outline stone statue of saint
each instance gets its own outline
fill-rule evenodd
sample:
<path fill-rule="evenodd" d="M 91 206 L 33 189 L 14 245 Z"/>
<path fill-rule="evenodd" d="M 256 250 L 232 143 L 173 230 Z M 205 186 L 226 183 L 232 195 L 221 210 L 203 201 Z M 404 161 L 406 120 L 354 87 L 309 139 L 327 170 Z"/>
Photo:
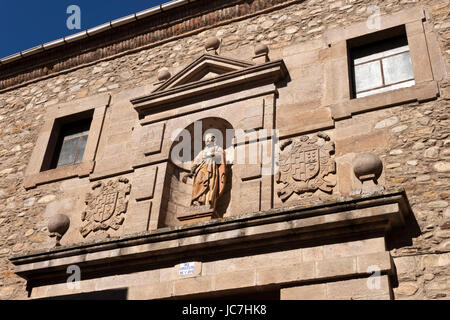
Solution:
<path fill-rule="evenodd" d="M 188 177 L 193 178 L 193 184 L 191 200 L 190 206 L 209 206 L 214 209 L 218 199 L 223 193 L 226 181 L 226 170 L 225 153 L 223 149 L 215 143 L 215 136 L 211 134 L 207 134 L 205 137 L 206 146 L 195 158 L 190 173 L 183 177 L 182 181 L 185 183 Z"/>

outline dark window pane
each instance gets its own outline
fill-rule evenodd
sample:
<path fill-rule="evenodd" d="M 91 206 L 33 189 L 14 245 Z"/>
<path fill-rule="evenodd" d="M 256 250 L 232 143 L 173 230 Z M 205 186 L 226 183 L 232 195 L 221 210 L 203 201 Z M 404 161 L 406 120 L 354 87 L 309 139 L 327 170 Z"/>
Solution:
<path fill-rule="evenodd" d="M 378 54 L 395 49 L 397 49 L 408 45 L 406 35 L 396 37 L 364 45 L 364 46 L 352 48 L 351 55 L 353 60 L 359 60 L 363 58 Z"/>
<path fill-rule="evenodd" d="M 75 163 L 81 163 L 82 161 L 85 149 L 88 136 L 86 135 L 79 138 L 81 139 L 80 146 L 78 150 L 77 160 L 76 158 Z"/>
<path fill-rule="evenodd" d="M 60 145 L 58 149 L 57 148 L 56 160 L 54 163 L 54 168 L 81 163 L 82 161 L 88 137 L 91 121 L 91 119 L 87 119 L 67 124 L 62 127 L 59 139 L 60 139 Z"/>
<path fill-rule="evenodd" d="M 66 135 L 64 135 L 64 140 L 67 140 L 84 136 L 88 135 L 89 131 L 90 130 L 85 130 L 77 132 L 74 132 L 73 134 L 73 128 L 71 131 L 67 131 Z M 81 130 L 81 128 L 79 129 Z"/>
<path fill-rule="evenodd" d="M 84 154 L 92 120 L 92 111 L 82 113 L 71 116 L 73 120 L 66 118 L 57 119 L 53 127 L 51 138 L 47 147 L 45 159 L 40 171 L 44 171 L 70 165 L 78 164 L 82 162 Z"/>
<path fill-rule="evenodd" d="M 79 141 L 78 137 L 74 139 L 64 141 L 59 156 L 57 164 L 57 167 L 73 164 L 75 160 L 76 151 L 78 146 Z"/>

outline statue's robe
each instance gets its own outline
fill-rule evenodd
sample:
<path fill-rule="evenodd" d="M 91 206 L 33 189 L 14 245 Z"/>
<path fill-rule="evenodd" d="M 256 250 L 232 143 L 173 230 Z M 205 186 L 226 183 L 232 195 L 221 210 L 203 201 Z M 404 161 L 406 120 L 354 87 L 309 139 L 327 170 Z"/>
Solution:
<path fill-rule="evenodd" d="M 215 208 L 216 202 L 223 192 L 225 186 L 226 172 L 225 154 L 222 148 L 218 146 L 207 147 L 200 152 L 194 160 L 194 164 L 198 165 L 194 172 L 193 188 L 192 189 L 191 205 L 196 206 L 209 205 L 213 208 Z M 214 152 L 215 156 L 211 157 L 211 152 Z"/>

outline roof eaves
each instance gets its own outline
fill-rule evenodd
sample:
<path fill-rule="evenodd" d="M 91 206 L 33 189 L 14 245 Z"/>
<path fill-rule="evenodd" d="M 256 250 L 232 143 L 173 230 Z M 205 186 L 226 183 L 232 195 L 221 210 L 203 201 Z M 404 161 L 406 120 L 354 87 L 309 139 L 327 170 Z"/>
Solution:
<path fill-rule="evenodd" d="M 84 31 L 79 33 L 75 34 L 40 45 L 30 49 L 20 52 L 14 54 L 1 59 L 0 60 L 0 64 L 2 65 L 21 59 L 21 58 L 30 56 L 40 52 L 48 50 L 89 37 L 106 31 L 110 29 L 124 25 L 156 14 L 165 11 L 197 1 L 198 0 L 173 0 L 152 8 L 121 18 L 109 22 Z"/>

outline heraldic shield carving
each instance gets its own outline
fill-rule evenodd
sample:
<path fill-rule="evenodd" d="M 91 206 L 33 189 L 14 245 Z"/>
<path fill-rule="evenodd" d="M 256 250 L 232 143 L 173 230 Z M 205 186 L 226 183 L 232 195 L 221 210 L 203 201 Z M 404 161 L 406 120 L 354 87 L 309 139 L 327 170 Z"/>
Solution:
<path fill-rule="evenodd" d="M 314 192 L 319 189 L 330 194 L 337 183 L 324 180 L 328 174 L 336 172 L 336 164 L 332 156 L 335 151 L 335 147 L 334 142 L 331 142 L 329 136 L 323 133 L 319 133 L 311 137 L 305 136 L 287 140 L 280 145 L 279 170 L 276 182 L 283 185 L 277 192 L 278 196 L 283 202 L 290 198 L 293 193 L 300 194 L 308 192 Z"/>
<path fill-rule="evenodd" d="M 87 194 L 85 202 L 87 206 L 81 217 L 83 223 L 80 231 L 83 237 L 87 237 L 90 233 L 102 230 L 106 231 L 111 228 L 115 230 L 118 230 L 125 220 L 124 216 L 126 212 L 128 203 L 127 196 L 130 192 L 131 186 L 128 179 L 124 178 L 118 178 L 120 179 L 111 180 L 105 183 L 99 182 L 92 186 L 92 192 Z"/>

